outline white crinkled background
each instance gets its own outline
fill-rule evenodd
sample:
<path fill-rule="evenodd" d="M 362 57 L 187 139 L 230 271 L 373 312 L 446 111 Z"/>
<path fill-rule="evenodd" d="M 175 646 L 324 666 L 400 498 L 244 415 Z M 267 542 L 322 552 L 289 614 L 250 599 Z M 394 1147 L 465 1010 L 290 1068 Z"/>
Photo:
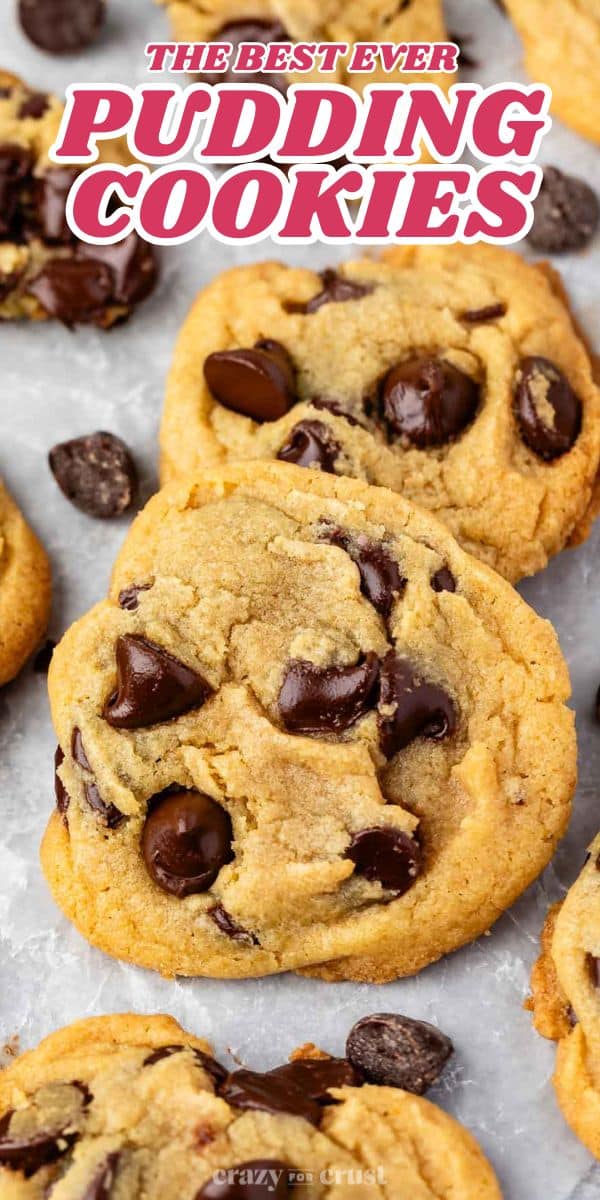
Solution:
<path fill-rule="evenodd" d="M 88 946 L 54 908 L 38 866 L 38 846 L 53 800 L 53 736 L 45 694 L 46 679 L 27 667 L 18 681 L 0 692 L 0 1046 L 15 1034 L 25 1049 L 55 1028 L 82 1016 L 129 1010 L 170 1012 L 189 1029 L 212 1040 L 220 1057 L 229 1049 L 255 1069 L 282 1062 L 296 1045 L 311 1040 L 339 1053 L 352 1022 L 370 1011 L 394 1010 L 435 1022 L 455 1040 L 456 1054 L 432 1097 L 472 1129 L 498 1171 L 506 1200 L 589 1200 L 600 1195 L 600 1171 L 569 1131 L 558 1112 L 550 1082 L 555 1049 L 535 1034 L 522 1006 L 545 912 L 577 875 L 588 842 L 600 826 L 600 729 L 593 721 L 593 702 L 600 675 L 597 629 L 600 606 L 600 526 L 584 548 L 565 553 L 538 578 L 521 586 L 526 599 L 555 623 L 571 670 L 580 741 L 580 781 L 571 829 L 549 870 L 485 938 L 414 978 L 381 988 L 359 985 L 329 985 L 290 976 L 248 982 L 169 981 L 111 960 Z M 57 324 L 0 328 L 0 470 L 47 546 L 53 561 L 55 591 L 51 633 L 55 638 L 105 592 L 111 565 L 126 532 L 127 520 L 105 523 L 86 518 L 63 499 L 47 467 L 47 452 L 53 443 L 103 427 L 119 434 L 131 445 L 141 469 L 144 498 L 156 487 L 156 441 L 164 382 L 176 333 L 196 291 L 222 268 L 272 254 L 268 244 L 244 248 L 224 247 L 205 238 L 164 254 L 160 288 L 131 323 L 108 334 L 87 328 L 72 334 Z M 63 90 L 69 82 L 88 80 L 139 82 L 145 77 L 144 43 L 167 35 L 164 15 L 148 0 L 109 0 L 110 18 L 103 38 L 83 56 L 61 60 L 39 53 L 25 41 L 15 22 L 13 0 L 0 0 L 0 62 L 36 87 Z M 480 65 L 463 76 L 486 83 L 521 78 L 519 41 L 493 0 L 450 0 L 448 18 L 451 31 L 473 35 L 468 48 Z M 596 310 L 600 293 L 600 235 L 590 250 L 560 260 L 579 318 L 598 345 Z M 544 144 L 541 161 L 575 171 L 600 189 L 600 151 L 557 123 Z M 324 266 L 346 255 L 341 248 L 316 246 L 275 252 L 289 262 Z"/>

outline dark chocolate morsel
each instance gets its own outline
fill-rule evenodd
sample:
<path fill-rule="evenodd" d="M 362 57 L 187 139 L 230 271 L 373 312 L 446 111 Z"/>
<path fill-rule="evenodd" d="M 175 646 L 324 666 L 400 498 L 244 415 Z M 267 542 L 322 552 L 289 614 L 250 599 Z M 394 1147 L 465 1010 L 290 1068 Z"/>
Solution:
<path fill-rule="evenodd" d="M 281 1161 L 273 1159 L 258 1159 L 245 1162 L 217 1172 L 196 1194 L 195 1200 L 286 1200 L 293 1195 L 294 1171 Z"/>
<path fill-rule="evenodd" d="M 230 1074 L 220 1090 L 221 1097 L 234 1108 L 246 1110 L 258 1110 L 273 1113 L 287 1113 L 303 1118 L 315 1125 L 319 1124 L 321 1113 L 321 1106 L 297 1084 L 293 1078 L 279 1077 L 275 1072 L 263 1073 L 242 1069 Z"/>
<path fill-rule="evenodd" d="M 0 1118 L 0 1165 L 11 1170 L 22 1172 L 27 1179 L 43 1167 L 56 1161 L 66 1153 L 78 1138 L 78 1133 L 64 1133 L 61 1129 L 45 1130 L 26 1135 L 19 1135 L 16 1130 L 11 1133 L 11 1126 L 16 1113 L 13 1109 Z"/>
<path fill-rule="evenodd" d="M 362 284 L 346 278 L 338 274 L 335 270 L 327 269 L 320 275 L 323 286 L 321 291 L 301 307 L 306 314 L 313 314 L 326 304 L 333 303 L 341 303 L 360 299 L 374 292 L 374 284 Z"/>
<path fill-rule="evenodd" d="M 531 244 L 543 252 L 556 253 L 581 249 L 590 241 L 597 229 L 600 216 L 600 205 L 595 191 L 583 180 L 565 173 L 554 167 L 549 166 L 544 168 L 542 183 L 538 194 L 533 203 L 534 218 L 532 226 L 527 236 Z"/>
<path fill-rule="evenodd" d="M 157 280 L 157 264 L 154 249 L 134 232 L 118 243 L 101 246 L 82 243 L 78 244 L 77 253 L 78 257 L 101 264 L 108 268 L 112 276 L 112 301 L 129 307 L 144 301 L 154 288 Z"/>
<path fill-rule="evenodd" d="M 600 989 L 600 958 L 590 953 L 586 954 L 586 960 L 590 979 L 594 987 Z"/>
<path fill-rule="evenodd" d="M 68 167 L 54 167 L 47 170 L 35 183 L 35 207 L 40 236 L 47 242 L 69 244 L 73 239 L 73 235 L 66 221 L 66 203 L 69 192 L 79 173 L 77 169 Z"/>
<path fill-rule="evenodd" d="M 455 708 L 450 696 L 438 685 L 422 680 L 408 660 L 400 657 L 393 651 L 389 651 L 381 663 L 380 682 L 380 709 L 378 720 L 380 746 L 386 758 L 390 758 L 418 737 L 440 740 L 455 733 L 457 721 Z"/>
<path fill-rule="evenodd" d="M 210 354 L 204 362 L 204 376 L 211 393 L 220 404 L 233 411 L 251 418 L 260 423 L 280 419 L 296 402 L 294 365 L 286 348 L 274 340 L 263 340 L 252 348 L 220 351 Z"/>
<path fill-rule="evenodd" d="M 303 467 L 318 467 L 324 472 L 333 473 L 336 461 L 342 451 L 339 443 L 334 439 L 328 425 L 316 420 L 303 420 L 295 425 L 291 430 L 288 438 L 277 454 L 277 459 Z"/>
<path fill-rule="evenodd" d="M 235 61 L 236 50 L 242 42 L 257 42 L 267 45 L 274 42 L 287 42 L 293 40 L 279 21 L 273 21 L 250 18 L 228 22 L 212 37 L 212 41 L 232 43 L 233 55 L 231 62 Z M 287 82 L 285 76 L 277 73 L 265 72 L 254 73 L 248 72 L 237 72 L 229 68 L 224 72 L 206 72 L 201 77 L 204 82 L 212 83 L 260 84 L 272 87 L 283 94 L 287 92 Z"/>
<path fill-rule="evenodd" d="M 498 302 L 478 309 L 466 310 L 460 314 L 460 319 L 467 323 L 473 324 L 489 322 L 500 318 L 506 315 L 507 309 L 506 305 L 502 302 Z"/>
<path fill-rule="evenodd" d="M 358 426 L 362 423 L 339 401 L 334 398 L 326 396 L 311 396 L 307 402 L 313 407 L 319 410 L 328 411 L 334 416 L 338 416 L 347 421 L 351 425 Z"/>
<path fill-rule="evenodd" d="M 118 517 L 132 505 L 137 489 L 137 473 L 134 461 L 126 444 L 114 434 L 103 430 L 53 446 L 49 454 L 49 465 L 56 481 L 67 499 L 87 515 L 102 519 Z"/>
<path fill-rule="evenodd" d="M 381 397 L 383 417 L 392 436 L 397 436 L 408 446 L 424 448 L 446 444 L 459 435 L 473 419 L 479 405 L 480 393 L 478 384 L 468 375 L 446 360 L 430 356 L 410 358 L 389 370 L 382 384 Z"/>
<path fill-rule="evenodd" d="M 83 1193 L 82 1200 L 111 1200 L 113 1186 L 116 1180 L 121 1155 L 119 1151 L 108 1154 L 103 1161 L 97 1168 L 89 1184 Z"/>
<path fill-rule="evenodd" d="M 514 396 L 514 411 L 523 441 L 541 459 L 549 461 L 562 456 L 572 448 L 580 433 L 582 420 L 582 404 L 562 371 L 551 361 L 541 356 L 528 356 L 521 360 L 516 377 Z"/>
<path fill-rule="evenodd" d="M 422 856 L 419 844 L 413 837 L 403 831 L 390 827 L 374 827 L 361 831 L 353 836 L 346 854 L 355 864 L 357 874 L 361 875 L 371 882 L 378 882 L 387 890 L 393 891 L 397 896 L 403 895 L 414 883 L 421 869 Z"/>
<path fill-rule="evenodd" d="M 334 1103 L 334 1099 L 329 1093 L 329 1089 L 344 1087 L 360 1087 L 364 1080 L 347 1059 L 335 1058 L 311 1059 L 307 1058 L 294 1060 L 268 1072 L 268 1077 L 291 1082 L 319 1105 L 328 1105 Z"/>
<path fill-rule="evenodd" d="M 29 40 L 39 48 L 53 54 L 73 53 L 86 47 L 95 39 L 102 25 L 105 14 L 105 0 L 19 0 L 18 14 L 22 28 Z"/>
<path fill-rule="evenodd" d="M 71 754 L 73 758 L 82 769 L 91 773 L 91 767 L 84 748 L 81 732 L 78 727 L 74 727 L 72 732 L 71 743 Z"/>
<path fill-rule="evenodd" d="M 48 315 L 61 321 L 69 328 L 78 323 L 87 323 L 99 320 L 105 312 L 112 296 L 113 284 L 110 271 L 100 262 L 57 257 L 48 260 L 37 275 L 27 285 L 27 292 L 34 296 Z"/>
<path fill-rule="evenodd" d="M 232 847 L 233 833 L 230 816 L 223 807 L 202 792 L 181 790 L 175 793 L 164 793 L 150 802 L 149 809 L 142 834 L 141 849 L 150 876 L 161 889 L 179 898 L 207 891 L 217 877 L 222 867 L 234 858 Z"/>
<path fill-rule="evenodd" d="M 255 935 L 245 929 L 236 922 L 221 904 L 217 904 L 208 911 L 208 915 L 214 922 L 220 931 L 236 943 L 250 945 L 259 945 L 258 940 Z"/>
<path fill-rule="evenodd" d="M 349 1060 L 362 1074 L 367 1082 L 381 1086 L 392 1086 L 420 1095 L 425 1093 L 437 1079 L 453 1052 L 453 1045 L 450 1039 L 431 1024 L 393 1013 L 382 1013 L 368 1016 L 356 1022 L 347 1039 L 346 1052 Z"/>
<path fill-rule="evenodd" d="M 278 698 L 279 711 L 285 727 L 293 733 L 318 735 L 326 733 L 338 734 L 345 731 L 375 706 L 380 663 L 374 652 L 368 652 L 356 665 L 321 668 L 306 660 L 291 660 L 287 666 Z"/>
<path fill-rule="evenodd" d="M 199 1066 L 209 1075 L 217 1089 L 224 1082 L 228 1075 L 227 1071 L 216 1059 L 197 1048 L 180 1044 L 172 1044 L 159 1048 L 148 1055 L 143 1062 L 143 1066 L 150 1066 L 185 1050 L 190 1050 Z"/>
<path fill-rule="evenodd" d="M 445 591 L 454 593 L 456 590 L 456 581 L 451 571 L 447 566 L 443 566 L 436 571 L 431 577 L 431 586 L 434 591 L 438 593 Z"/>
<path fill-rule="evenodd" d="M 18 114 L 19 119 L 24 119 L 28 118 L 39 119 L 45 114 L 49 106 L 50 98 L 48 94 L 44 92 L 32 92 L 26 98 L 21 105 Z M 44 0 L 39 0 L 42 4 Z"/>
<path fill-rule="evenodd" d="M 344 550 L 357 565 L 361 582 L 361 591 L 373 606 L 384 618 L 388 618 L 394 602 L 403 592 L 407 581 L 401 574 L 396 562 L 387 548 L 380 542 L 373 541 L 362 534 L 352 536 L 338 526 L 324 529 L 323 538 Z"/>
<path fill-rule="evenodd" d="M 9 239 L 17 213 L 20 196 L 20 189 L 32 166 L 32 156 L 29 150 L 17 143 L 4 142 L 0 144 L 0 237 Z"/>
<path fill-rule="evenodd" d="M 213 691 L 202 676 L 158 645 L 138 635 L 127 634 L 119 637 L 116 644 L 117 689 L 105 705 L 103 715 L 111 726 L 121 729 L 137 729 L 168 721 L 204 704 Z"/>
<path fill-rule="evenodd" d="M 55 770 L 54 786 L 55 790 L 56 806 L 64 821 L 67 825 L 66 814 L 70 804 L 70 797 L 58 773 L 58 769 L 62 764 L 64 760 L 64 754 L 59 744 L 56 749 L 54 758 Z"/>
<path fill-rule="evenodd" d="M 89 781 L 84 784 L 84 793 L 87 804 L 102 820 L 107 827 L 111 829 L 117 828 L 125 819 L 124 814 L 115 806 L 111 803 L 107 803 L 103 800 L 96 782 L 95 781 Z"/>
<path fill-rule="evenodd" d="M 139 606 L 139 597 L 140 593 L 150 589 L 151 584 L 137 585 L 134 584 L 120 591 L 118 598 L 119 607 L 124 610 L 131 611 L 136 611 Z"/>

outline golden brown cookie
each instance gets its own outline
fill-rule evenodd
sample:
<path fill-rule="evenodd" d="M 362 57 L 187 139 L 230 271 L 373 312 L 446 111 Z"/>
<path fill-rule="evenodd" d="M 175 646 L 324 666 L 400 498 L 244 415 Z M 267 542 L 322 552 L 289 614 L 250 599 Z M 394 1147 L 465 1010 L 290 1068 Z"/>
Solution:
<path fill-rule="evenodd" d="M 0 70 L 0 320 L 57 318 L 68 326 L 90 322 L 106 328 L 127 318 L 134 306 L 147 297 L 156 282 L 155 252 L 134 233 L 116 246 L 93 247 L 76 240 L 67 225 L 65 214 L 66 197 L 81 167 L 55 166 L 47 156 L 55 140 L 65 105 L 54 95 L 33 91 L 14 76 Z M 127 163 L 132 161 L 125 142 L 100 142 L 99 155 L 105 161 Z"/>
<path fill-rule="evenodd" d="M 54 653 L 50 675 L 51 706 L 59 742 L 57 811 L 51 819 L 42 849 L 43 868 L 57 903 L 89 940 L 109 953 L 172 975 L 254 976 L 291 969 L 310 970 L 326 978 L 381 981 L 412 973 L 486 930 L 546 865 L 567 822 L 575 779 L 575 741 L 567 671 L 554 633 L 498 575 L 464 553 L 440 523 L 392 492 L 321 472 L 268 463 L 225 468 L 163 489 L 136 519 L 117 563 L 109 597 L 73 626 Z"/>
<path fill-rule="evenodd" d="M 592 1153 L 600 1160 L 600 836 L 592 844 L 582 872 L 562 903 L 550 910 L 542 937 L 542 953 L 532 972 L 532 1008 L 537 1031 L 558 1043 L 554 1083 L 559 1104 L 567 1122 Z"/>
<path fill-rule="evenodd" d="M 267 1074 L 244 1070 L 229 1074 L 213 1057 L 209 1044 L 186 1033 L 171 1017 L 127 1015 L 83 1020 L 52 1035 L 0 1074 L 0 1193 L 4 1200 L 37 1200 L 51 1191 L 57 1200 L 103 1200 L 110 1195 L 126 1200 L 143 1196 L 149 1200 L 281 1200 L 299 1193 L 307 1199 L 390 1200 L 403 1196 L 419 1200 L 502 1200 L 495 1174 L 472 1135 L 431 1102 L 396 1088 L 359 1084 L 345 1060 L 298 1060 Z"/>
<path fill-rule="evenodd" d="M 504 6 L 513 20 L 522 39 L 527 69 L 533 80 L 548 84 L 552 89 L 552 112 L 584 136 L 600 143 L 600 0 L 503 0 Z"/>
<path fill-rule="evenodd" d="M 389 487 L 441 517 L 464 547 L 513 581 L 540 569 L 563 547 L 588 510 L 600 454 L 600 393 L 593 381 L 588 353 L 576 333 L 553 276 L 506 250 L 484 246 L 393 248 L 379 261 L 361 260 L 319 277 L 311 271 L 268 262 L 234 269 L 216 278 L 199 296 L 180 333 L 169 379 L 161 432 L 162 481 L 233 460 L 277 458 Z"/>
<path fill-rule="evenodd" d="M 50 567 L 45 551 L 0 480 L 0 687 L 12 679 L 39 643 L 46 629 L 50 609 L 51 589 Z"/>

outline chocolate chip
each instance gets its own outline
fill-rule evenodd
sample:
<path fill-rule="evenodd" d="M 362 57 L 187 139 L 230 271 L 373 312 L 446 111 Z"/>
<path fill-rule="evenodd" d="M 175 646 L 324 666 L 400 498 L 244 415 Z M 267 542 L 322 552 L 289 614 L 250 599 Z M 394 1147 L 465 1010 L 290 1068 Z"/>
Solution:
<path fill-rule="evenodd" d="M 570 450 L 579 436 L 582 420 L 582 405 L 564 374 L 554 363 L 542 356 L 528 356 L 521 360 L 516 377 L 514 397 L 514 410 L 523 441 L 539 457 L 547 461 L 560 457 Z"/>
<path fill-rule="evenodd" d="M 7 86 L 2 86 L 0 89 L 0 99 L 4 99 L 9 98 L 12 94 L 14 88 Z"/>
<path fill-rule="evenodd" d="M 335 1058 L 313 1059 L 295 1059 L 267 1073 L 269 1077 L 292 1083 L 319 1105 L 325 1106 L 336 1102 L 330 1094 L 329 1088 L 360 1087 L 363 1081 L 362 1077 L 346 1059 Z"/>
<path fill-rule="evenodd" d="M 11 1109 L 0 1120 L 0 1165 L 12 1170 L 22 1172 L 27 1179 L 43 1167 L 56 1161 L 68 1151 L 78 1138 L 76 1133 L 65 1133 L 59 1129 L 41 1131 L 37 1133 L 19 1135 L 16 1129 L 11 1133 L 14 1117 L 20 1115 Z"/>
<path fill-rule="evenodd" d="M 63 818 L 65 825 L 67 825 L 66 815 L 70 804 L 70 797 L 58 773 L 58 769 L 62 764 L 64 760 L 64 754 L 59 744 L 55 750 L 54 762 L 55 770 L 54 785 L 57 810 Z"/>
<path fill-rule="evenodd" d="M 113 1186 L 116 1180 L 121 1154 L 117 1151 L 108 1154 L 104 1160 L 97 1168 L 89 1184 L 83 1193 L 82 1200 L 110 1200 Z"/>
<path fill-rule="evenodd" d="M 285 727 L 293 733 L 318 735 L 325 733 L 340 733 L 346 730 L 375 706 L 379 669 L 377 656 L 369 651 L 356 665 L 322 668 L 304 660 L 292 660 L 287 666 L 278 699 L 279 711 Z"/>
<path fill-rule="evenodd" d="M 323 286 L 322 290 L 305 304 L 299 307 L 298 311 L 303 311 L 307 314 L 313 314 L 322 307 L 330 303 L 343 303 L 363 298 L 374 291 L 374 284 L 363 284 L 353 281 L 338 274 L 335 270 L 328 269 L 321 273 L 321 279 Z"/>
<path fill-rule="evenodd" d="M 151 584 L 144 584 L 142 585 L 133 585 L 120 591 L 118 598 L 119 607 L 124 610 L 131 611 L 136 611 L 139 606 L 139 597 L 140 593 L 150 589 Z"/>
<path fill-rule="evenodd" d="M 303 467 L 317 467 L 328 473 L 334 473 L 335 464 L 341 452 L 340 444 L 334 439 L 328 426 L 319 421 L 304 420 L 295 425 L 291 430 L 288 438 L 277 454 L 277 459 Z"/>
<path fill-rule="evenodd" d="M 125 820 L 125 816 L 116 806 L 111 803 L 106 804 L 101 795 L 99 789 L 95 780 L 93 781 L 87 781 L 84 785 L 84 794 L 86 802 L 93 812 L 97 814 L 109 829 L 115 829 Z"/>
<path fill-rule="evenodd" d="M 558 253 L 582 248 L 590 241 L 597 229 L 600 216 L 600 207 L 597 195 L 587 183 L 576 177 L 566 174 L 554 167 L 545 167 L 540 192 L 533 204 L 534 218 L 528 238 L 532 245 L 545 252 Z"/>
<path fill-rule="evenodd" d="M 148 815 L 142 833 L 141 848 L 148 872 L 155 883 L 165 891 L 180 898 L 207 891 L 215 880 L 223 866 L 234 858 L 232 848 L 233 834 L 230 817 L 224 808 L 204 793 L 182 790 L 176 793 L 161 794 L 150 802 Z"/>
<path fill-rule="evenodd" d="M 82 769 L 91 773 L 91 767 L 84 749 L 81 732 L 78 727 L 74 727 L 72 732 L 71 743 L 71 754 L 73 758 Z"/>
<path fill-rule="evenodd" d="M 457 724 L 455 707 L 450 697 L 440 686 L 422 680 L 408 661 L 400 657 L 393 651 L 389 651 L 381 663 L 380 688 L 380 710 L 378 718 L 379 740 L 382 751 L 388 759 L 419 737 L 441 740 L 453 734 Z"/>
<path fill-rule="evenodd" d="M 389 371 L 383 382 L 381 396 L 383 416 L 391 434 L 399 436 L 404 445 L 424 448 L 445 444 L 458 436 L 474 418 L 480 399 L 479 387 L 473 379 L 446 360 L 432 357 L 415 357 L 402 362 Z"/>
<path fill-rule="evenodd" d="M 49 670 L 51 661 L 56 644 L 53 639 L 48 639 L 37 653 L 34 659 L 33 666 L 34 671 L 39 674 L 47 675 Z"/>
<path fill-rule="evenodd" d="M 378 882 L 387 890 L 393 891 L 398 896 L 403 895 L 414 883 L 420 871 L 422 858 L 419 844 L 415 839 L 406 833 L 391 827 L 374 827 L 360 831 L 354 835 L 345 855 L 355 863 L 355 873 L 364 876 L 369 882 Z"/>
<path fill-rule="evenodd" d="M 243 1110 L 255 1110 L 273 1113 L 286 1113 L 301 1117 L 315 1125 L 319 1124 L 321 1113 L 320 1105 L 307 1094 L 293 1079 L 279 1077 L 273 1072 L 261 1073 L 243 1069 L 231 1073 L 220 1090 L 221 1097 L 233 1107 Z"/>
<path fill-rule="evenodd" d="M 437 593 L 445 591 L 453 593 L 456 591 L 456 581 L 451 571 L 447 566 L 443 566 L 436 571 L 431 577 L 430 583 L 433 590 Z"/>
<path fill-rule="evenodd" d="M 365 1017 L 355 1024 L 347 1039 L 346 1052 L 349 1060 L 363 1075 L 368 1082 L 376 1085 L 397 1087 L 419 1095 L 424 1094 L 438 1078 L 454 1050 L 451 1040 L 433 1025 L 397 1014 L 382 1013 Z"/>
<path fill-rule="evenodd" d="M 94 1099 L 93 1094 L 85 1083 L 78 1080 L 73 1080 L 70 1085 L 79 1091 L 82 1099 L 82 1107 L 84 1110 L 88 1108 Z"/>
<path fill-rule="evenodd" d="M 407 581 L 401 574 L 395 559 L 381 542 L 375 542 L 361 534 L 353 537 L 339 527 L 325 527 L 322 539 L 344 550 L 356 564 L 360 576 L 362 593 L 379 613 L 385 618 L 389 617 L 394 601 L 403 593 Z"/>
<path fill-rule="evenodd" d="M 507 309 L 506 304 L 499 302 L 478 309 L 466 310 L 460 314 L 460 319 L 467 323 L 486 323 L 501 318 L 506 315 Z"/>
<path fill-rule="evenodd" d="M 258 1159 L 245 1162 L 224 1170 L 220 1170 L 196 1193 L 195 1200 L 288 1200 L 292 1195 L 294 1171 L 281 1161 L 273 1159 Z"/>
<path fill-rule="evenodd" d="M 325 396 L 315 396 L 310 398 L 308 402 L 311 406 L 321 410 L 329 411 L 334 415 L 342 418 L 350 424 L 354 426 L 360 426 L 360 422 L 339 400 Z"/>
<path fill-rule="evenodd" d="M 77 251 L 78 257 L 101 264 L 110 271 L 112 278 L 112 301 L 130 307 L 144 301 L 155 287 L 158 274 L 154 249 L 134 232 L 119 243 L 101 246 L 79 243 Z"/>
<path fill-rule="evenodd" d="M 209 355 L 204 364 L 204 376 L 211 393 L 224 407 L 251 418 L 259 423 L 276 420 L 283 416 L 296 401 L 295 388 L 295 372 L 292 360 L 284 346 L 274 340 L 265 340 L 256 343 L 253 348 L 221 351 Z"/>
<path fill-rule="evenodd" d="M 105 0 L 19 0 L 18 14 L 22 29 L 30 41 L 41 49 L 53 54 L 73 53 L 86 47 L 95 39 L 102 25 L 105 15 Z"/>
<path fill-rule="evenodd" d="M 28 284 L 27 291 L 34 296 L 47 314 L 70 328 L 79 323 L 90 323 L 101 319 L 112 296 L 113 285 L 111 273 L 103 264 L 93 261 L 82 261 L 66 258 L 52 258 L 47 261 L 41 270 Z"/>
<path fill-rule="evenodd" d="M 461 67 L 476 68 L 480 65 L 478 60 L 472 55 L 469 48 L 473 41 L 472 35 L 462 35 L 455 33 L 449 33 L 449 40 L 457 45 L 459 51 L 460 63 Z"/>
<path fill-rule="evenodd" d="M 73 240 L 73 235 L 66 221 L 66 201 L 71 188 L 78 175 L 78 170 L 67 167 L 55 167 L 47 170 L 43 176 L 36 180 L 34 201 L 40 235 L 48 242 L 67 244 Z"/>
<path fill-rule="evenodd" d="M 117 690 L 107 701 L 103 714 L 109 724 L 119 729 L 137 729 L 164 722 L 202 706 L 212 693 L 210 686 L 202 676 L 158 645 L 139 635 L 126 634 L 119 637 L 116 644 Z"/>
<path fill-rule="evenodd" d="M 33 161 L 30 151 L 17 143 L 4 142 L 0 144 L 0 237 L 7 238 L 14 232 L 17 237 L 19 232 L 12 229 L 17 214 L 21 188 L 31 169 Z"/>
<path fill-rule="evenodd" d="M 187 1050 L 191 1052 L 197 1063 L 212 1079 L 216 1087 L 223 1083 L 228 1075 L 227 1070 L 214 1058 L 199 1049 L 182 1044 L 172 1044 L 159 1048 L 148 1055 L 143 1061 L 143 1066 L 150 1066 L 183 1051 Z"/>
<path fill-rule="evenodd" d="M 63 493 L 75 506 L 88 515 L 103 519 L 118 517 L 132 505 L 137 489 L 137 471 L 128 447 L 118 436 L 104 431 L 99 431 L 90 435 L 79 437 L 53 447 L 49 454 L 49 465 L 54 476 Z"/>
<path fill-rule="evenodd" d="M 258 940 L 255 935 L 245 929 L 233 920 L 231 916 L 223 906 L 219 904 L 208 910 L 208 915 L 214 922 L 222 933 L 237 943 L 249 945 L 259 945 Z"/>
<path fill-rule="evenodd" d="M 39 119 L 44 116 L 50 105 L 50 98 L 48 94 L 44 92 L 35 92 L 29 94 L 20 107 L 18 113 L 18 119 L 25 119 L 30 118 L 35 119 Z"/>
<path fill-rule="evenodd" d="M 596 988 L 600 988 L 600 958 L 590 953 L 586 954 L 586 961 L 591 983 Z"/>

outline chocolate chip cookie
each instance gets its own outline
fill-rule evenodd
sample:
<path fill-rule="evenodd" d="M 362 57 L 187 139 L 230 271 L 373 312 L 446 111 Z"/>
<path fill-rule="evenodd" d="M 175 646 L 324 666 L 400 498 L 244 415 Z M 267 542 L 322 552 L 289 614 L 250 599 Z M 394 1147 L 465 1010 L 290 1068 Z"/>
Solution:
<path fill-rule="evenodd" d="M 109 597 L 73 626 L 53 654 L 49 680 L 52 712 L 58 738 L 56 808 L 42 848 L 42 865 L 57 903 L 91 942 L 114 955 L 171 975 L 256 976 L 290 969 L 311 971 L 326 978 L 381 981 L 412 973 L 484 931 L 547 864 L 567 822 L 575 777 L 575 742 L 567 672 L 553 631 L 493 572 L 464 553 L 441 524 L 393 492 L 318 471 L 257 463 L 226 468 L 164 488 L 136 519 L 117 563 Z"/>
<path fill-rule="evenodd" d="M 0 71 L 0 320 L 56 318 L 70 327 L 80 323 L 91 323 L 107 328 L 126 319 L 134 307 L 148 296 L 156 283 L 156 264 L 153 249 L 133 233 L 116 246 L 90 246 L 75 238 L 66 223 L 65 210 L 66 199 L 80 167 L 54 166 L 47 154 L 55 140 L 63 111 L 63 104 L 56 96 L 31 90 L 15 77 Z M 112 141 L 99 144 L 100 157 L 110 162 L 131 162 L 126 144 Z"/>
<path fill-rule="evenodd" d="M 563 901 L 550 910 L 542 936 L 542 953 L 532 972 L 532 1007 L 536 1029 L 544 1036 L 558 1042 L 554 1085 L 561 1110 L 572 1129 L 594 1155 L 600 1159 L 600 835 L 592 844 L 581 874 Z"/>
<path fill-rule="evenodd" d="M 409 1197 L 413 1200 L 502 1200 L 495 1174 L 471 1134 L 433 1103 L 397 1088 L 365 1084 L 347 1060 L 329 1058 L 310 1047 L 294 1055 L 293 1061 L 265 1073 L 245 1069 L 228 1072 L 213 1056 L 209 1044 L 188 1034 L 169 1016 L 119 1015 L 85 1020 L 55 1033 L 0 1074 L 0 1193 L 26 1200 L 53 1194 L 61 1200 L 108 1200 L 108 1196 L 159 1200 L 279 1200 L 299 1194 L 308 1198 Z"/>
<path fill-rule="evenodd" d="M 12 679 L 38 645 L 46 629 L 50 609 L 51 589 L 50 566 L 43 548 L 0 480 L 0 687 Z"/>
<path fill-rule="evenodd" d="M 584 136 L 600 143 L 600 0 L 503 0 L 504 7 L 512 18 L 523 42 L 527 70 L 534 81 L 547 83 L 552 89 L 552 112 Z"/>
<path fill-rule="evenodd" d="M 592 379 L 589 357 L 576 333 L 552 273 L 530 265 L 508 250 L 483 246 L 393 248 L 379 261 L 362 260 L 322 275 L 269 262 L 235 269 L 220 276 L 199 296 L 180 334 L 169 380 L 161 434 L 163 481 L 232 460 L 277 459 L 330 473 L 352 475 L 399 492 L 441 517 L 464 547 L 513 581 L 539 570 L 565 543 L 588 509 L 600 453 L 600 394 Z"/>

